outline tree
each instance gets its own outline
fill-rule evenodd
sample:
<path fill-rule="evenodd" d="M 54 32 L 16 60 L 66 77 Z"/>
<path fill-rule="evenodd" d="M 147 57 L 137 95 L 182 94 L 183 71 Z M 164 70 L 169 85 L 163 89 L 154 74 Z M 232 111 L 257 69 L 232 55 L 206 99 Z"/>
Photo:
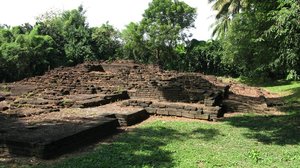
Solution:
<path fill-rule="evenodd" d="M 299 80 L 300 78 L 300 23 L 300 1 L 294 0 L 287 1 L 281 1 L 279 6 L 279 10 L 275 10 L 270 13 L 271 19 L 275 22 L 265 33 L 265 38 L 271 38 L 275 42 L 276 42 L 278 47 L 275 49 L 278 55 L 276 59 L 274 60 L 273 67 L 280 69 L 285 70 L 284 74 L 287 76 L 287 79 Z"/>
<path fill-rule="evenodd" d="M 49 35 L 54 39 L 56 47 L 58 51 L 62 65 L 75 65 L 82 62 L 86 60 L 91 60 L 95 59 L 91 46 L 91 31 L 88 26 L 86 22 L 86 17 L 84 16 L 85 12 L 82 6 L 80 6 L 76 9 L 61 12 L 59 11 L 49 11 L 42 15 L 37 18 L 37 25 L 39 25 L 39 33 L 43 35 Z"/>
<path fill-rule="evenodd" d="M 95 54 L 95 57 L 98 59 L 110 59 L 115 58 L 117 53 L 120 49 L 121 47 L 120 34 L 113 26 L 106 23 L 99 27 L 92 28 L 92 34 L 91 38 L 92 42 L 92 47 Z"/>
<path fill-rule="evenodd" d="M 53 44 L 54 43 L 53 39 L 49 36 L 45 36 L 37 34 L 35 27 L 29 33 L 23 34 L 16 34 L 12 36 L 13 29 L 8 29 L 5 31 L 0 31 L 0 32 L 4 32 L 5 37 L 10 37 L 8 38 L 0 38 L 2 39 L 0 47 L 0 54 L 1 58 L 0 71 L 2 79 L 1 80 L 11 81 L 34 75 L 39 75 L 46 71 L 51 64 L 53 60 L 55 60 L 56 51 Z"/>
<path fill-rule="evenodd" d="M 56 50 L 57 55 L 55 58 L 54 64 L 51 64 L 51 68 L 52 68 L 65 65 L 66 62 L 68 62 L 66 58 L 65 48 L 64 47 L 66 43 L 66 39 L 65 39 L 63 31 L 63 27 L 64 23 L 62 19 L 62 12 L 58 11 L 48 11 L 43 14 L 37 17 L 37 22 L 35 26 L 36 29 L 40 35 L 47 35 L 51 37 L 54 41 L 54 47 Z"/>
<path fill-rule="evenodd" d="M 142 28 L 139 23 L 134 23 L 132 22 L 125 27 L 127 28 L 123 30 L 121 34 L 121 35 L 123 42 L 123 57 L 126 59 L 133 59 L 137 61 L 145 63 L 149 63 L 150 61 L 149 59 L 150 55 L 150 51 L 146 46 L 146 40 L 143 38 L 144 32 Z"/>
<path fill-rule="evenodd" d="M 252 10 L 246 10 L 239 14 L 234 17 L 231 24 L 225 37 L 222 38 L 223 43 L 224 53 L 223 61 L 231 65 L 235 65 L 239 70 L 240 74 L 250 77 L 260 77 L 264 78 L 268 77 L 275 78 L 281 78 L 285 73 L 285 67 L 283 65 L 286 60 L 279 61 L 280 56 L 279 55 L 278 49 L 281 45 L 279 41 L 274 39 L 277 35 L 267 33 L 272 26 L 276 25 L 275 20 L 270 15 L 281 8 L 276 0 L 272 0 L 270 1 L 252 1 Z"/>
<path fill-rule="evenodd" d="M 213 3 L 213 7 L 212 5 L 213 10 L 217 11 L 216 18 L 216 22 L 211 26 L 214 27 L 214 28 L 212 36 L 215 36 L 219 38 L 224 36 L 230 25 L 232 19 L 244 9 L 248 8 L 250 5 L 250 0 L 207 0 L 210 2 L 208 3 Z"/>
<path fill-rule="evenodd" d="M 0 29 L 0 47 L 3 43 L 7 43 L 7 42 L 9 43 L 14 41 L 14 36 L 10 30 L 8 29 L 2 28 L 4 29 Z"/>
<path fill-rule="evenodd" d="M 145 38 L 146 44 L 150 51 L 155 51 L 149 56 L 154 60 L 160 65 L 172 60 L 173 50 L 179 43 L 183 43 L 187 37 L 186 30 L 192 27 L 196 17 L 196 9 L 189 6 L 185 3 L 177 0 L 153 0 L 149 5 L 148 9 L 145 10 L 142 21 L 140 26 L 143 31 L 143 38 Z"/>
<path fill-rule="evenodd" d="M 75 65 L 79 63 L 81 63 L 86 60 L 91 60 L 95 59 L 90 45 L 91 41 L 91 32 L 86 22 L 86 17 L 84 16 L 85 12 L 82 6 L 80 6 L 76 9 L 70 11 L 66 11 L 62 13 L 63 29 L 63 33 L 65 41 L 66 42 L 64 46 L 66 57 L 69 65 Z"/>

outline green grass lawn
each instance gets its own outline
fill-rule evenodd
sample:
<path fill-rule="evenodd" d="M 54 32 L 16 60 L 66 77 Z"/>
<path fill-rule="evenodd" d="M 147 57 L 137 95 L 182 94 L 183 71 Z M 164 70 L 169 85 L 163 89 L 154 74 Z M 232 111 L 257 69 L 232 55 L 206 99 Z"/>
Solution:
<path fill-rule="evenodd" d="M 246 84 L 250 86 L 254 86 L 263 88 L 268 91 L 273 93 L 277 93 L 281 95 L 283 100 L 287 102 L 288 103 L 300 103 L 300 81 L 288 81 L 284 80 L 268 81 L 264 81 L 253 79 L 245 78 L 232 78 L 224 77 L 220 77 L 218 78 L 225 82 L 233 81 L 234 82 Z"/>
<path fill-rule="evenodd" d="M 282 95 L 284 100 L 288 102 L 296 103 L 300 103 L 300 82 L 298 81 L 282 81 L 280 82 L 275 82 L 265 86 L 263 86 L 263 88 L 269 91 L 274 93 L 278 93 Z"/>
<path fill-rule="evenodd" d="M 300 163 L 300 129 L 299 116 L 275 116 L 271 117 L 265 116 L 246 115 L 246 116 L 241 115 L 215 123 L 179 121 L 165 121 L 159 120 L 144 124 L 135 129 L 134 131 L 122 134 L 113 143 L 109 144 L 99 145 L 96 150 L 90 153 L 57 162 L 50 165 L 42 165 L 38 167 L 55 167 L 59 168 L 64 167 L 80 167 L 84 168 L 89 167 L 119 167 L 178 167 L 182 168 L 203 167 L 287 167 L 299 167 Z"/>

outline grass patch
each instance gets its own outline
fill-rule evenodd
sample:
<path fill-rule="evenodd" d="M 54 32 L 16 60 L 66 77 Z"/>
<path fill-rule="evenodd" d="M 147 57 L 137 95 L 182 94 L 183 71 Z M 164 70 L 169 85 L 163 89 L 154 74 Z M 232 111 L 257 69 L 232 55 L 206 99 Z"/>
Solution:
<path fill-rule="evenodd" d="M 269 80 L 265 80 L 259 79 L 257 80 L 249 78 L 242 77 L 240 78 L 231 78 L 223 77 L 218 77 L 218 78 L 223 80 L 221 81 L 228 82 L 232 81 L 234 82 L 246 84 L 250 86 L 260 87 L 272 93 L 276 93 L 282 96 L 282 99 L 287 103 L 300 103 L 300 81 L 295 81 L 279 80 L 273 81 Z"/>
<path fill-rule="evenodd" d="M 297 167 L 300 165 L 300 129 L 299 116 L 279 116 L 273 117 L 249 115 L 243 115 L 224 120 L 220 123 L 210 124 L 212 123 L 168 121 L 156 121 L 149 123 L 143 125 L 133 131 L 121 135 L 116 141 L 111 144 L 100 145 L 95 151 L 81 156 L 60 161 L 50 165 L 41 165 L 37 167 L 55 167 L 59 168 L 64 167 L 87 167 L 91 168 L 108 167 L 185 167 L 194 168 L 198 167 Z"/>
<path fill-rule="evenodd" d="M 283 81 L 285 82 L 278 83 L 278 82 L 271 84 L 267 86 L 264 86 L 263 88 L 271 92 L 280 94 L 286 102 L 295 103 L 300 103 L 300 82 L 298 81 Z"/>

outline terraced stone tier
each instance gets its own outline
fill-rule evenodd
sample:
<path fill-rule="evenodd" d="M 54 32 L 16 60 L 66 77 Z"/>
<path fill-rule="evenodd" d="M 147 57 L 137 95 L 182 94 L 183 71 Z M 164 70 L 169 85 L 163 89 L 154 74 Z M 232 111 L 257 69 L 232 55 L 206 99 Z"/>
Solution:
<path fill-rule="evenodd" d="M 82 119 L 81 122 L 51 121 L 46 121 L 29 125 L 16 120 L 11 120 L 11 122 L 6 125 L 2 125 L 0 131 L 1 136 L 0 139 L 0 152 L 8 152 L 11 154 L 26 156 L 34 156 L 40 158 L 47 159 L 55 157 L 59 155 L 78 148 L 81 146 L 87 145 L 104 137 L 115 132 L 118 125 L 117 119 L 111 118 L 101 117 L 96 118 Z"/>
<path fill-rule="evenodd" d="M 173 116 L 189 118 L 194 119 L 210 120 L 214 120 L 224 115 L 224 112 L 222 108 L 218 106 L 206 106 L 205 104 L 185 103 L 163 102 L 156 101 L 150 100 L 143 100 L 139 99 L 139 100 L 132 99 L 123 102 L 122 105 L 126 107 L 126 106 L 141 107 L 145 109 L 149 114 L 155 115 Z"/>
<path fill-rule="evenodd" d="M 78 107 L 82 108 L 93 107 L 99 106 L 111 103 L 122 100 L 127 99 L 129 99 L 129 97 L 126 91 L 123 92 L 118 94 L 109 95 L 105 95 L 102 97 L 95 97 L 88 99 L 81 100 L 76 102 L 74 107 Z"/>
<path fill-rule="evenodd" d="M 149 115 L 146 110 L 142 109 L 144 110 L 133 111 L 133 112 L 120 113 L 116 113 L 114 114 L 117 119 L 118 119 L 120 126 L 129 126 L 134 125 L 141 122 L 145 120 L 149 117 Z"/>

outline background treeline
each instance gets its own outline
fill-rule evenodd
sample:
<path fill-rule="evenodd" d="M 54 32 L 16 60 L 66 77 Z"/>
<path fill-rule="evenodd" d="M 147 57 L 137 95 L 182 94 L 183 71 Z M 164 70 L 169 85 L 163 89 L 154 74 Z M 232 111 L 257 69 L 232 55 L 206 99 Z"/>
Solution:
<path fill-rule="evenodd" d="M 0 25 L 0 82 L 18 80 L 28 76 L 39 75 L 50 69 L 60 66 L 71 66 L 89 60 L 99 60 L 132 59 L 142 63 L 154 63 L 159 65 L 163 68 L 182 71 L 201 72 L 210 74 L 236 76 L 244 76 L 256 78 L 267 78 L 276 79 L 280 78 L 299 79 L 300 69 L 300 5 L 298 0 L 272 0 L 268 1 L 250 0 L 209 0 L 213 5 L 213 9 L 217 11 L 216 21 L 213 34 L 215 40 L 204 41 L 190 40 L 191 35 L 188 30 L 194 27 L 194 22 L 196 18 L 196 9 L 189 6 L 183 2 L 175 0 L 153 0 L 143 14 L 143 19 L 137 23 L 129 23 L 121 33 L 111 25 L 107 23 L 97 27 L 90 27 L 86 21 L 85 12 L 82 6 L 70 11 L 56 12 L 50 11 L 38 17 L 35 25 L 25 24 L 13 27 L 5 25 Z"/>

